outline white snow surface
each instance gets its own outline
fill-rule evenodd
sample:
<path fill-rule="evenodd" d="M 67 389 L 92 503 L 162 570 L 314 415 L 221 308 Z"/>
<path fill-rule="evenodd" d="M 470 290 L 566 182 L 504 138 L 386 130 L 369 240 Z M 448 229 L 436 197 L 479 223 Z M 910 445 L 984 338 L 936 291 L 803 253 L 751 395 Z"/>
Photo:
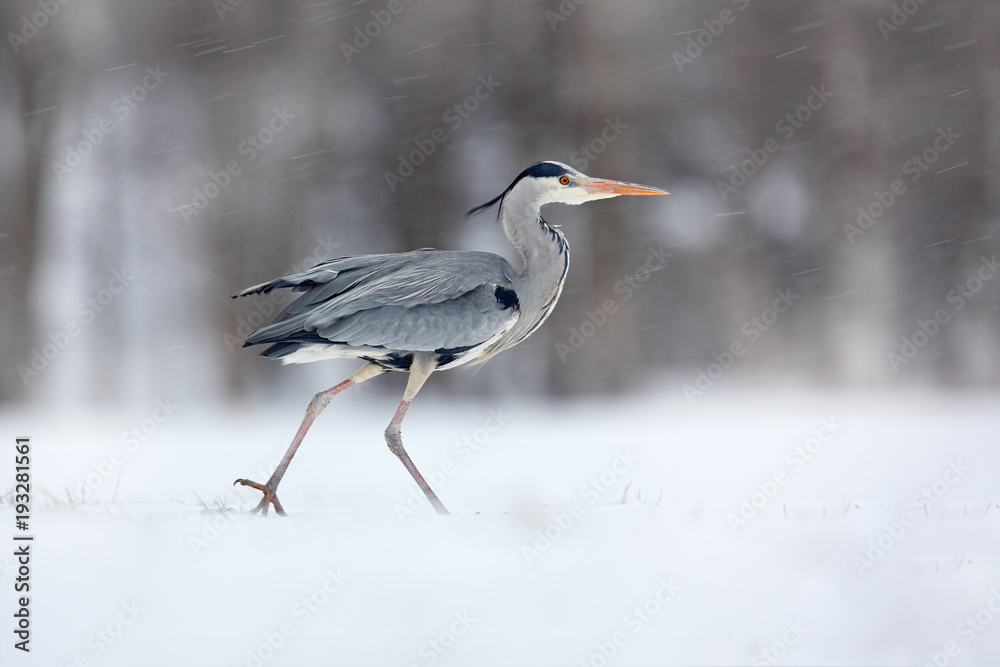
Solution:
<path fill-rule="evenodd" d="M 289 518 L 250 516 L 260 492 L 231 485 L 238 476 L 264 482 L 297 427 L 310 396 L 276 407 L 211 407 L 163 398 L 170 415 L 151 404 L 134 410 L 0 411 L 5 437 L 0 483 L 12 489 L 14 436 L 32 437 L 31 653 L 13 650 L 14 547 L 0 551 L 0 611 L 6 620 L 0 663 L 34 665 L 852 665 L 997 665 L 1000 648 L 1000 412 L 996 394 L 922 392 L 860 393 L 797 390 L 720 393 L 690 406 L 675 391 L 567 402 L 417 398 L 403 425 L 404 444 L 424 476 L 445 477 L 438 494 L 452 515 L 435 515 L 382 438 L 397 401 L 368 390 L 336 397 L 311 430 L 278 490 Z M 9 495 L 1 517 L 8 540 L 16 533 Z M 800 464 L 795 447 L 820 448 Z M 745 525 L 733 526 L 744 499 Z"/>

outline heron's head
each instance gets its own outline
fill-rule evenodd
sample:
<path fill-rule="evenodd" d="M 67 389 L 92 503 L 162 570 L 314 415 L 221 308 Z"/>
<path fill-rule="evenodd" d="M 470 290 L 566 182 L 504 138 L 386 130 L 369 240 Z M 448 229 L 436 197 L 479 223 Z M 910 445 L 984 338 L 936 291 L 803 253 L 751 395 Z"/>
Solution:
<path fill-rule="evenodd" d="M 625 195 L 664 195 L 669 193 L 660 189 L 624 182 L 589 177 L 562 163 L 551 161 L 543 161 L 533 165 L 519 174 L 507 189 L 497 197 L 490 201 L 469 211 L 466 216 L 471 216 L 489 208 L 499 201 L 502 208 L 505 197 L 511 196 L 530 203 L 538 207 L 550 203 L 559 203 L 576 205 L 591 201 Z"/>

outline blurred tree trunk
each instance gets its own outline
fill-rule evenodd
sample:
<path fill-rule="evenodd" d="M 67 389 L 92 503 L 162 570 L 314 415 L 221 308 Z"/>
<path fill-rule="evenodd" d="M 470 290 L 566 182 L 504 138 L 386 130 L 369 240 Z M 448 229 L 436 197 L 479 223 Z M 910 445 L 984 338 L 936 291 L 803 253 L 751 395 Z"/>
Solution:
<path fill-rule="evenodd" d="M 18 370 L 19 365 L 30 367 L 32 350 L 36 345 L 38 329 L 35 312 L 31 305 L 32 277 L 38 253 L 38 240 L 46 170 L 49 160 L 49 142 L 55 116 L 54 109 L 44 110 L 58 104 L 56 92 L 47 90 L 41 75 L 45 70 L 60 66 L 60 49 L 39 50 L 34 43 L 20 46 L 20 52 L 13 56 L 13 67 L 7 72 L 17 80 L 20 105 L 16 112 L 21 118 L 23 136 L 20 180 L 11 180 L 3 186 L 4 224 L 0 231 L 4 236 L 0 237 L 0 313 L 0 332 L 6 371 L 0 384 L 0 400 L 7 401 L 25 397 L 25 383 Z M 2 10 L 3 24 L 14 30 L 21 16 L 32 14 L 38 7 L 26 1 L 9 5 Z M 10 65 L 9 50 L 5 49 L 5 57 Z M 17 98 L 7 98 L 10 104 Z"/>
<path fill-rule="evenodd" d="M 554 388 L 560 392 L 592 391 L 611 392 L 621 390 L 635 374 L 639 359 L 638 350 L 636 300 L 626 301 L 613 291 L 615 284 L 634 268 L 628 265 L 628 258 L 636 256 L 632 231 L 625 214 L 628 207 L 624 200 L 616 200 L 614 205 L 591 204 L 580 212 L 586 221 L 585 230 L 571 230 L 569 238 L 585 236 L 590 246 L 590 266 L 577 268 L 578 275 L 588 276 L 582 291 L 561 308 L 553 330 L 564 332 L 571 326 L 579 328 L 593 323 L 586 313 L 600 311 L 605 300 L 612 298 L 617 302 L 617 311 L 609 315 L 594 335 L 565 363 L 556 355 L 549 355 Z M 631 78 L 621 57 L 626 33 L 609 30 L 617 21 L 615 15 L 621 8 L 612 2 L 583 7 L 567 20 L 581 21 L 580 29 L 567 31 L 569 51 L 576 54 L 570 79 L 576 98 L 571 106 L 572 147 L 586 146 L 593 158 L 583 151 L 582 162 L 573 166 L 592 176 L 627 181 L 626 174 L 636 173 L 629 158 L 627 135 L 615 133 L 607 121 L 620 117 L 622 123 L 636 122 L 623 109 L 635 109 L 634 88 L 636 79 Z"/>

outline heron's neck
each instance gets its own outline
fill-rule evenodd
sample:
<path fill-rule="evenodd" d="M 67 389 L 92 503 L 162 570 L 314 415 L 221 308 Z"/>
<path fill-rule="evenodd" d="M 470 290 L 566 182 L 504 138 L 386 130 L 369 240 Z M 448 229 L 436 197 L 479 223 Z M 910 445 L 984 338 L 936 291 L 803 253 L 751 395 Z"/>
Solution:
<path fill-rule="evenodd" d="M 569 265 L 569 248 L 562 233 L 549 225 L 541 217 L 537 197 L 525 195 L 515 187 L 504 199 L 501 206 L 501 220 L 506 236 L 517 249 L 522 259 L 519 275 L 513 282 L 520 306 L 520 315 L 515 325 L 494 348 L 494 352 L 516 344 L 528 336 L 544 322 L 554 307 L 561 293 Z"/>
<path fill-rule="evenodd" d="M 562 233 L 545 222 L 540 215 L 540 207 L 534 202 L 518 197 L 507 196 L 502 204 L 501 220 L 505 234 L 517 250 L 522 260 L 521 275 L 541 278 L 551 273 L 556 281 L 564 272 L 564 263 L 568 261 L 568 246 Z"/>

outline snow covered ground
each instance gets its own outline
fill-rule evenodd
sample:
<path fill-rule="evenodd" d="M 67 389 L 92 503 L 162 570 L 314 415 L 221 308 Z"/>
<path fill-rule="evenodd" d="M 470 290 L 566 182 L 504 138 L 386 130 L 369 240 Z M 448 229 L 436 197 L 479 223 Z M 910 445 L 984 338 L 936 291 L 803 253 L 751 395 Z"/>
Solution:
<path fill-rule="evenodd" d="M 994 665 L 1000 653 L 1000 413 L 995 394 L 856 394 L 774 390 L 729 394 L 720 392 L 690 407 L 676 391 L 568 403 L 447 401 L 420 396 L 404 423 L 404 443 L 423 474 L 443 481 L 438 494 L 453 515 L 435 516 L 381 437 L 396 401 L 369 391 L 338 397 L 316 423 L 278 492 L 290 518 L 248 516 L 260 493 L 230 486 L 237 476 L 264 481 L 292 435 L 310 396 L 280 407 L 212 409 L 169 399 L 127 412 L 0 412 L 6 439 L 0 473 L 3 489 L 12 488 L 14 435 L 33 437 L 31 654 L 12 649 L 15 565 L 11 548 L 0 551 L 0 611 L 7 622 L 0 663 L 40 665 L 618 665 L 729 664 Z M 13 537 L 13 510 L 6 504 L 0 522 Z"/>

